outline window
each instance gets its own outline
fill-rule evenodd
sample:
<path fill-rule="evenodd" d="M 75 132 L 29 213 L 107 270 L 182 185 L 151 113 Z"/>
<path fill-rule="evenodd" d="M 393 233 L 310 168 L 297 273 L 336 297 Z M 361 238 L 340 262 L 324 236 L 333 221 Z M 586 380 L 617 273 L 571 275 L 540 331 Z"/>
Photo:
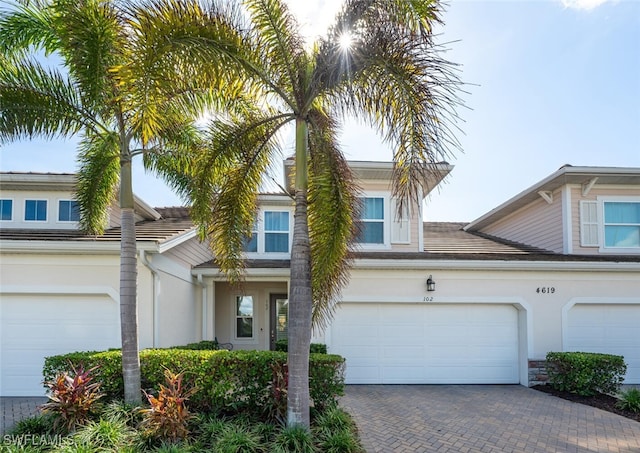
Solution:
<path fill-rule="evenodd" d="M 0 220 L 5 221 L 11 221 L 12 219 L 12 214 L 13 200 L 5 199 L 1 199 L 0 202 Z"/>
<path fill-rule="evenodd" d="M 243 249 L 245 252 L 254 253 L 258 251 L 258 223 L 259 222 L 255 221 L 253 226 L 252 231 L 250 236 L 246 237 L 243 245 Z"/>
<path fill-rule="evenodd" d="M 290 225 L 290 211 L 263 211 L 254 225 L 250 236 L 246 237 L 243 246 L 243 250 L 248 253 L 289 253 Z"/>
<path fill-rule="evenodd" d="M 640 202 L 622 202 L 604 201 L 604 246 L 614 248 L 640 248 Z"/>
<path fill-rule="evenodd" d="M 79 207 L 77 201 L 59 200 L 58 220 L 62 222 L 78 222 L 80 219 Z"/>
<path fill-rule="evenodd" d="M 283 252 L 285 253 L 289 251 L 289 212 L 284 211 L 265 211 L 264 215 L 265 237 L 265 252 Z"/>
<path fill-rule="evenodd" d="M 361 198 L 362 205 L 361 206 L 360 228 L 357 242 L 363 244 L 384 244 L 384 198 L 380 197 L 369 197 L 365 198 Z"/>
<path fill-rule="evenodd" d="M 25 200 L 25 221 L 47 221 L 47 200 Z"/>
<path fill-rule="evenodd" d="M 253 338 L 253 321 L 254 305 L 253 296 L 236 296 L 236 338 Z"/>

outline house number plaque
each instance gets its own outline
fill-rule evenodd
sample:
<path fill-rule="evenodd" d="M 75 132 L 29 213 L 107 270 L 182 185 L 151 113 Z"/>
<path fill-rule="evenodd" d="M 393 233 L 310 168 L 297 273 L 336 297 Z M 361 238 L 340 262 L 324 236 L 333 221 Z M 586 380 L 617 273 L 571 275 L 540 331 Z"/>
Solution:
<path fill-rule="evenodd" d="M 551 294 L 555 293 L 556 290 L 555 287 L 539 287 L 536 289 L 536 293 L 543 294 Z"/>

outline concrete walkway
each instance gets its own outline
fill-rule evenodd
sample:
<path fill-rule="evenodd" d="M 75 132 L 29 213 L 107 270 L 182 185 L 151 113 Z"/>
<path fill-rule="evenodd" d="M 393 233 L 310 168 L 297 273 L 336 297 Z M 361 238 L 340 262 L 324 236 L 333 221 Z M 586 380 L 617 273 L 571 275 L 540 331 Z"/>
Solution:
<path fill-rule="evenodd" d="M 551 452 L 588 453 L 640 453 L 640 423 L 602 410 L 564 400 L 518 385 L 348 385 L 340 403 L 355 419 L 364 447 L 368 453 L 412 453 L 427 452 L 450 453 L 536 453 Z"/>

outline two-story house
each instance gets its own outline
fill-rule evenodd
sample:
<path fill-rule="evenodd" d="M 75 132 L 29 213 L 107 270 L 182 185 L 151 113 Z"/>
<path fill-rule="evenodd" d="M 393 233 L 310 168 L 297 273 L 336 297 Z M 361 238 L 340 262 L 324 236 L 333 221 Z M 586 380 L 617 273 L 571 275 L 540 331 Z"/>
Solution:
<path fill-rule="evenodd" d="M 326 331 L 314 332 L 314 341 L 326 342 L 329 351 L 347 357 L 347 383 L 529 383 L 537 378 L 529 366 L 549 351 L 578 350 L 623 354 L 628 364 L 627 383 L 640 383 L 640 168 L 565 167 L 471 223 L 424 222 L 423 203 L 410 207 L 398 218 L 390 188 L 393 164 L 385 162 L 351 162 L 362 188 L 362 224 L 349 284 L 343 291 L 333 319 Z M 120 341 L 118 316 L 119 254 L 118 208 L 111 208 L 106 234 L 90 238 L 77 231 L 77 213 L 73 199 L 73 175 L 1 173 L 0 186 L 0 395 L 31 395 L 43 393 L 40 383 L 43 357 L 62 352 L 118 347 Z M 284 193 L 260 195 L 260 209 L 253 232 L 246 244 L 247 279 L 241 287 L 230 286 L 215 264 L 207 245 L 199 242 L 185 208 L 151 208 L 139 199 L 137 205 L 139 331 L 141 347 L 166 347 L 215 337 L 240 349 L 268 349 L 287 333 L 287 298 L 293 215 L 292 200 Z M 422 183 L 424 198 L 453 167 L 441 163 L 432 177 Z M 288 182 L 293 162 L 285 161 L 285 178 Z"/>

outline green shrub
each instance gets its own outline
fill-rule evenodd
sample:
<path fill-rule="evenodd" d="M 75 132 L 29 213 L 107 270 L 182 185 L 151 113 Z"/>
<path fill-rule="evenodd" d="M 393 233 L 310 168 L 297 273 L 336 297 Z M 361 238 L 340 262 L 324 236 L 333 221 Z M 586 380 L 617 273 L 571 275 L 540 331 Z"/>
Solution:
<path fill-rule="evenodd" d="M 327 354 L 327 347 L 325 344 L 317 343 L 310 343 L 310 353 Z M 288 352 L 288 340 L 285 339 L 276 341 L 275 346 L 275 351 Z"/>
<path fill-rule="evenodd" d="M 576 352 L 549 352 L 546 357 L 548 366 L 549 383 L 557 390 L 570 392 L 585 396 L 591 396 L 598 393 L 609 394 L 616 394 L 622 384 L 627 367 L 622 356 L 596 353 Z"/>
<path fill-rule="evenodd" d="M 51 414 L 44 413 L 19 420 L 10 431 L 9 434 L 19 436 L 28 434 L 33 435 L 41 435 L 43 436 L 55 434 L 55 429 L 54 425 L 55 417 Z"/>
<path fill-rule="evenodd" d="M 636 413 L 640 413 L 640 389 L 633 388 L 619 394 L 619 400 L 616 404 L 617 407 L 624 410 Z"/>
<path fill-rule="evenodd" d="M 318 451 L 315 446 L 311 433 L 301 426 L 294 426 L 292 427 L 284 427 L 275 437 L 269 451 L 275 453 L 285 453 L 289 452 L 296 453 L 314 453 Z"/>
<path fill-rule="evenodd" d="M 148 391 L 158 391 L 164 380 L 165 369 L 184 374 L 184 384 L 196 389 L 190 400 L 189 406 L 192 410 L 223 414 L 247 413 L 262 418 L 278 412 L 274 406 L 282 402 L 273 401 L 274 370 L 282 369 L 286 363 L 286 353 L 273 351 L 245 351 L 166 349 L 147 349 L 140 352 L 142 387 Z M 75 353 L 46 358 L 43 372 L 46 380 L 75 366 L 96 367 L 95 380 L 101 383 L 101 389 L 109 400 L 122 399 L 124 394 L 121 365 L 121 353 L 118 349 L 104 352 Z M 310 396 L 314 404 L 314 411 L 319 412 L 335 404 L 344 391 L 344 359 L 338 355 L 310 354 Z"/>

